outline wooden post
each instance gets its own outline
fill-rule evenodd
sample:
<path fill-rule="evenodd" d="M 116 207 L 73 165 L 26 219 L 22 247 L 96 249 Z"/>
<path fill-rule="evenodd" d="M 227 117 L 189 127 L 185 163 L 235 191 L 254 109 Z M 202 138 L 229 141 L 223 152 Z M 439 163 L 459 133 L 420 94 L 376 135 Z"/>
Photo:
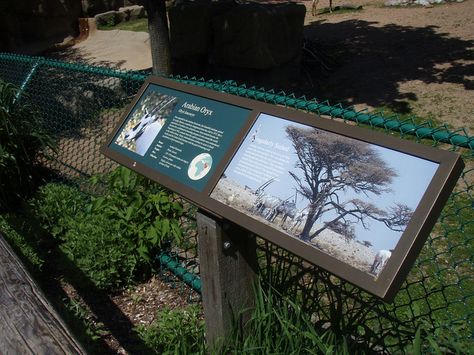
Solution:
<path fill-rule="evenodd" d="M 229 222 L 219 222 L 199 212 L 197 216 L 198 232 L 198 248 L 200 264 L 200 273 L 202 284 L 202 293 L 206 330 L 206 339 L 210 349 L 219 349 L 223 344 L 226 338 L 230 333 L 235 322 L 240 322 L 240 327 L 247 320 L 250 309 L 255 305 L 253 285 L 255 278 L 257 265 L 256 250 L 256 240 L 254 235 L 240 227 Z"/>

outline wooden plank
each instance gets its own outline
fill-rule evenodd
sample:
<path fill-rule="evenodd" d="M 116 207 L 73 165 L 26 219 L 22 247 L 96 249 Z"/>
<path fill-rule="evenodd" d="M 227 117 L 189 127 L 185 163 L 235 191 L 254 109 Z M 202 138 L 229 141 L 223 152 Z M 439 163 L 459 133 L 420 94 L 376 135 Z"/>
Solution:
<path fill-rule="evenodd" d="M 47 300 L 27 271 L 0 233 L 0 353 L 5 354 L 87 354 L 71 334 L 59 316 Z"/>
<path fill-rule="evenodd" d="M 198 212 L 197 216 L 198 232 L 198 248 L 200 263 L 200 275 L 202 283 L 202 293 L 206 330 L 206 339 L 211 348 L 218 349 L 232 329 L 233 324 L 236 320 L 243 324 L 248 316 L 248 312 L 241 313 L 242 311 L 251 309 L 254 305 L 254 293 L 253 289 L 257 266 L 256 249 L 256 238 L 247 231 L 236 225 L 227 223 L 221 223 Z"/>

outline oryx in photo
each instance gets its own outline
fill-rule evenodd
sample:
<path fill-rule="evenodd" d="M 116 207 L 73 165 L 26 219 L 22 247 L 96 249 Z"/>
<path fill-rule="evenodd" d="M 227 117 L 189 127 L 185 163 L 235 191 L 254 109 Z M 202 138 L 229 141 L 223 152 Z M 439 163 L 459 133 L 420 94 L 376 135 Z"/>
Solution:
<path fill-rule="evenodd" d="M 251 212 L 258 214 L 262 216 L 266 219 L 268 219 L 268 217 L 271 213 L 274 208 L 279 205 L 283 201 L 279 198 L 265 193 L 265 189 L 276 180 L 273 178 L 264 183 L 256 189 L 254 193 L 257 197 L 251 210 Z"/>
<path fill-rule="evenodd" d="M 298 212 L 295 201 L 288 201 L 288 199 L 283 201 L 271 210 L 267 219 L 272 222 L 279 216 L 281 216 L 281 220 L 280 225 L 284 230 L 286 221 L 287 222 L 288 218 L 292 220 L 294 219 Z"/>
<path fill-rule="evenodd" d="M 135 141 L 137 154 L 144 155 L 167 120 L 160 114 L 167 106 L 175 102 L 178 98 L 173 97 L 167 100 L 166 100 L 149 112 L 145 106 L 144 110 L 146 112 L 135 126 L 125 133 L 125 140 L 129 142 Z"/>
<path fill-rule="evenodd" d="M 307 208 L 304 209 L 300 211 L 299 209 L 298 211 L 292 220 L 293 223 L 292 224 L 288 230 L 293 233 L 297 231 L 297 229 L 301 227 L 306 220 L 308 214 L 307 209 Z"/>
<path fill-rule="evenodd" d="M 372 265 L 370 271 L 371 273 L 376 275 L 380 273 L 385 266 L 388 260 L 391 256 L 392 252 L 388 250 L 379 250 L 376 254 Z"/>

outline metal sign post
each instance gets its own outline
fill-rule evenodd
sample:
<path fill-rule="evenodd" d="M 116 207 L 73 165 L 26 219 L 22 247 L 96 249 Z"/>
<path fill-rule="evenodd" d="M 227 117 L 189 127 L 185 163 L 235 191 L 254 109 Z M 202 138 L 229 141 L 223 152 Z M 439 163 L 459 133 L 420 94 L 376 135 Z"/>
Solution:
<path fill-rule="evenodd" d="M 234 326 L 242 326 L 248 318 L 249 312 L 254 304 L 254 297 L 253 286 L 255 278 L 257 265 L 255 236 L 242 228 L 229 222 L 218 221 L 199 212 L 197 216 L 198 232 L 198 248 L 200 263 L 200 274 L 202 282 L 202 292 L 206 329 L 206 339 L 210 349 L 218 349 L 222 346 L 225 339 L 231 332 Z"/>

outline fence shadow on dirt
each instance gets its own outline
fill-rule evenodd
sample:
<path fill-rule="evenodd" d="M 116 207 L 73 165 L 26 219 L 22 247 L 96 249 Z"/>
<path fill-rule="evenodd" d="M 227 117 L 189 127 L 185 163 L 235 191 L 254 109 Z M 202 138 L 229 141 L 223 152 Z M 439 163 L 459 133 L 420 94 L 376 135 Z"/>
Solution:
<path fill-rule="evenodd" d="M 323 97 L 345 104 L 364 104 L 374 107 L 387 106 L 396 113 L 404 114 L 411 113 L 407 100 L 418 101 L 417 95 L 412 92 L 401 92 L 398 84 L 410 81 L 420 81 L 425 84 L 440 83 L 451 83 L 463 85 L 466 90 L 474 90 L 474 79 L 467 77 L 474 72 L 474 54 L 471 49 L 474 45 L 474 41 L 451 37 L 446 33 L 439 33 L 437 26 L 419 27 L 402 26 L 394 24 L 381 26 L 377 23 L 360 20 L 348 20 L 337 23 L 329 23 L 319 19 L 304 27 L 305 38 L 317 44 L 324 51 L 323 55 L 328 56 L 337 63 L 330 74 L 318 80 L 318 67 L 306 67 L 316 78 L 318 85 L 312 88 L 304 84 L 305 94 L 311 97 Z"/>

